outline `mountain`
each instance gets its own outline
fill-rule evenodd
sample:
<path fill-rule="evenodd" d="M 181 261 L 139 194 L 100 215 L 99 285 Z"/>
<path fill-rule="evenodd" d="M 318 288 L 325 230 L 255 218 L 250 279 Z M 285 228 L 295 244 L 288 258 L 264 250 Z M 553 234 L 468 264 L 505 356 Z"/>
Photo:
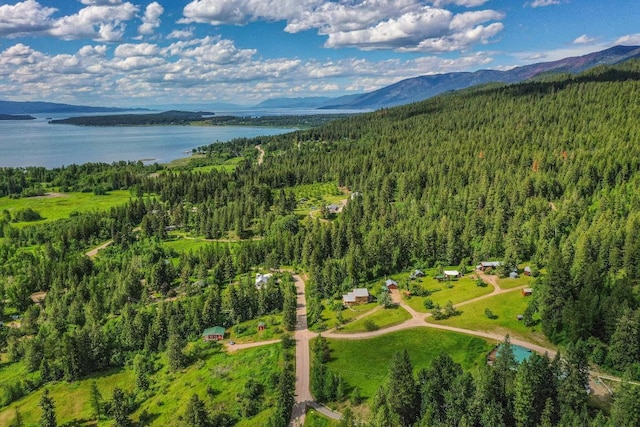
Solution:
<path fill-rule="evenodd" d="M 345 96 L 331 99 L 321 98 L 283 98 L 264 101 L 260 106 L 275 106 L 285 108 L 294 108 L 302 106 L 306 108 L 335 109 L 377 109 L 406 104 L 423 100 L 448 91 L 462 89 L 477 85 L 493 82 L 508 83 L 515 83 L 530 79 L 545 73 L 578 73 L 599 65 L 612 65 L 623 62 L 629 59 L 640 57 L 640 46 L 616 46 L 602 51 L 576 57 L 571 57 L 551 62 L 543 62 L 514 68 L 506 71 L 494 70 L 481 70 L 473 72 L 457 72 L 441 74 L 427 75 L 407 79 L 368 93 Z"/>
<path fill-rule="evenodd" d="M 29 102 L 7 101 L 0 101 L 0 114 L 24 114 L 47 113 L 103 113 L 129 111 L 143 109 L 129 109 L 109 107 L 103 107 L 85 106 L 45 102 Z"/>
<path fill-rule="evenodd" d="M 640 57 L 640 46 L 616 46 L 605 50 L 577 57 L 573 57 L 551 62 L 538 63 L 515 68 L 506 71 L 492 70 L 481 70 L 474 72 L 460 72 L 421 76 L 404 80 L 378 90 L 358 96 L 346 103 L 342 102 L 326 105 L 320 108 L 375 109 L 405 104 L 420 101 L 450 90 L 456 90 L 490 82 L 513 83 L 524 81 L 544 73 L 578 73 L 599 65 L 612 65 L 623 62 L 629 59 Z"/>

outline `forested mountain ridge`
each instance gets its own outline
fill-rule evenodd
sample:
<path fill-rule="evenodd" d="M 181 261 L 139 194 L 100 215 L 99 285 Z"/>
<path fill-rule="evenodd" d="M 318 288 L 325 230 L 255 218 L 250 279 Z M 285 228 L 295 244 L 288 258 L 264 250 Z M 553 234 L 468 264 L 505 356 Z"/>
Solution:
<path fill-rule="evenodd" d="M 75 381 L 97 370 L 134 364 L 141 388 L 130 396 L 132 412 L 156 391 L 147 383 L 155 368 L 135 365 L 161 354 L 178 369 L 188 363 L 179 350 L 213 323 L 232 327 L 263 315 L 290 312 L 295 297 L 285 273 L 279 286 L 257 290 L 251 280 L 251 269 L 293 265 L 310 272 L 307 294 L 309 324 L 319 321 L 322 297 L 335 297 L 364 282 L 418 266 L 471 265 L 488 258 L 505 260 L 506 269 L 524 260 L 547 272 L 536 286 L 531 309 L 540 313 L 543 331 L 556 343 L 574 343 L 584 357 L 615 372 L 638 378 L 640 359 L 640 319 L 638 289 L 640 274 L 640 159 L 640 62 L 633 61 L 611 67 L 599 67 L 576 76 L 548 76 L 535 82 L 478 88 L 439 96 L 427 101 L 336 121 L 320 127 L 289 134 L 201 147 L 209 162 L 241 155 L 246 158 L 231 171 L 146 170 L 141 164 L 89 165 L 46 171 L 40 168 L 0 170 L 0 182 L 17 195 L 45 185 L 79 188 L 131 189 L 132 201 L 107 213 L 78 214 L 56 223 L 14 228 L 10 211 L 3 215 L 0 275 L 7 308 L 22 315 L 21 328 L 2 328 L 1 344 L 13 362 L 30 373 L 4 393 L 4 405 L 53 380 Z M 318 221 L 296 212 L 298 187 L 308 184 L 335 182 L 353 193 L 341 214 L 331 221 Z M 589 425 L 583 392 L 574 403 L 556 393 L 537 406 L 526 425 L 537 425 L 543 418 L 562 425 Z M 515 425 L 513 403 L 518 390 L 501 388 L 504 393 L 479 403 L 498 418 L 485 418 L 467 408 L 457 408 L 473 426 Z M 178 255 L 163 244 L 170 226 L 190 236 L 234 239 L 233 251 L 227 241 Z M 633 394 L 622 394 L 612 419 L 619 425 L 632 425 Z M 110 238 L 115 242 L 95 259 L 83 255 L 85 249 Z M 44 304 L 35 306 L 28 296 L 35 291 L 48 291 Z M 470 376 L 461 377 L 457 387 L 473 395 Z M 267 152 L 262 164 L 255 161 L 257 143 Z M 157 303 L 152 295 L 178 297 Z M 490 378 L 477 389 L 496 387 Z M 289 421 L 279 408 L 276 419 Z M 275 396 L 275 380 L 266 391 Z M 605 423 L 601 414 L 592 425 Z"/>

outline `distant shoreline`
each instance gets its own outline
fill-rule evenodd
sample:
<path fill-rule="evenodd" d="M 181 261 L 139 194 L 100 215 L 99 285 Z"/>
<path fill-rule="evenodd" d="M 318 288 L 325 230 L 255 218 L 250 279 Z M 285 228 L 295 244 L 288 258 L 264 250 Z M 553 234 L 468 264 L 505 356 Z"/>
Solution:
<path fill-rule="evenodd" d="M 22 115 L 4 114 L 0 114 L 0 120 L 5 121 L 16 120 L 20 121 L 29 120 L 34 120 L 37 118 L 30 115 Z"/>

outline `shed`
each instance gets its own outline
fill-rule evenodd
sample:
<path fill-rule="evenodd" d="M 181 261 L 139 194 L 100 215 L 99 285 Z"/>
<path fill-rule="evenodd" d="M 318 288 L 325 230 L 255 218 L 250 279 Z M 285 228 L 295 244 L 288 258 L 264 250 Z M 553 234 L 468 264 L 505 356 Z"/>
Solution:
<path fill-rule="evenodd" d="M 385 283 L 385 287 L 389 290 L 394 289 L 398 289 L 398 283 L 395 281 L 391 279 L 387 279 Z"/>
<path fill-rule="evenodd" d="M 203 331 L 202 336 L 204 341 L 219 341 L 223 339 L 224 339 L 225 332 L 225 328 L 220 326 L 216 326 L 214 327 L 208 328 Z"/>
<path fill-rule="evenodd" d="M 256 276 L 255 285 L 256 289 L 260 289 L 267 284 L 269 279 L 274 275 L 270 274 L 265 274 L 257 273 Z"/>
<path fill-rule="evenodd" d="M 265 330 L 266 326 L 266 324 L 262 321 L 258 323 L 258 331 L 262 331 Z"/>
<path fill-rule="evenodd" d="M 524 269 L 524 275 L 526 276 L 530 276 L 531 274 L 531 268 L 529 266 L 525 266 Z"/>
<path fill-rule="evenodd" d="M 533 292 L 533 289 L 531 288 L 523 288 L 522 291 L 522 295 L 525 296 L 531 296 Z"/>
<path fill-rule="evenodd" d="M 410 279 L 413 280 L 417 278 L 423 277 L 426 275 L 421 270 L 415 269 L 410 275 Z"/>
<path fill-rule="evenodd" d="M 340 206 L 335 204 L 329 204 L 331 205 L 327 205 L 326 207 L 330 214 L 336 214 L 340 212 Z"/>
<path fill-rule="evenodd" d="M 446 270 L 443 272 L 446 279 L 457 278 L 461 277 L 462 276 L 459 271 L 455 270 Z"/>
<path fill-rule="evenodd" d="M 483 261 L 475 268 L 482 271 L 486 271 L 501 266 L 503 263 L 499 261 Z"/>
<path fill-rule="evenodd" d="M 510 271 L 509 277 L 513 279 L 518 278 L 519 276 L 518 272 L 516 271 L 512 271 L 511 273 Z"/>

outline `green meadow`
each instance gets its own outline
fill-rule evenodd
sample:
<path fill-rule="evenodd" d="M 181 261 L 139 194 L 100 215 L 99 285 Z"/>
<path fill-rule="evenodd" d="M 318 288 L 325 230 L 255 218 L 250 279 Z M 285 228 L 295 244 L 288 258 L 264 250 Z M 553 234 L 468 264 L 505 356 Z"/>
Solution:
<path fill-rule="evenodd" d="M 527 327 L 522 320 L 517 320 L 517 316 L 523 314 L 530 301 L 530 297 L 524 297 L 518 289 L 513 291 L 495 296 L 460 307 L 461 315 L 437 321 L 430 317 L 425 320 L 429 322 L 482 331 L 495 332 L 502 334 L 508 333 L 512 336 L 522 338 L 529 341 L 543 345 L 550 345 L 542 332 L 538 314 L 534 315 L 535 326 Z M 490 319 L 484 314 L 487 308 L 497 317 Z"/>
<path fill-rule="evenodd" d="M 475 281 L 469 274 L 459 279 L 439 282 L 432 277 L 423 277 L 410 282 L 432 293 L 428 296 L 403 296 L 405 302 L 416 311 L 421 312 L 428 312 L 424 305 L 425 299 L 430 299 L 436 304 L 443 306 L 450 301 L 455 304 L 488 294 L 493 291 L 493 287 L 489 285 L 485 286 L 477 286 Z"/>
<path fill-rule="evenodd" d="M 409 353 L 413 365 L 416 372 L 422 368 L 427 368 L 435 357 L 442 353 L 449 353 L 455 362 L 462 364 L 463 368 L 473 370 L 485 363 L 486 354 L 493 348 L 493 344 L 479 338 L 455 333 L 424 328 L 416 328 L 396 332 L 364 340 L 348 340 L 328 339 L 331 351 L 331 359 L 327 365 L 330 371 L 343 377 L 351 388 L 358 387 L 363 398 L 368 399 L 373 397 L 378 387 L 386 381 L 390 361 L 394 353 L 406 349 Z"/>
<path fill-rule="evenodd" d="M 321 321 L 311 327 L 311 330 L 318 332 L 335 327 L 338 323 L 338 311 L 332 309 L 333 304 L 342 306 L 342 300 L 325 300 L 323 303 L 324 308 L 321 315 Z M 373 309 L 379 305 L 374 302 L 366 304 L 358 305 L 344 308 L 340 311 L 344 323 L 352 321 L 355 318 Z"/>
<path fill-rule="evenodd" d="M 350 323 L 348 323 L 340 328 L 340 332 L 353 333 L 374 330 L 367 325 L 375 326 L 375 329 L 383 329 L 403 322 L 411 318 L 411 315 L 401 307 L 394 306 L 392 307 L 383 309 Z"/>
<path fill-rule="evenodd" d="M 93 193 L 83 193 L 79 192 L 65 193 L 53 193 L 48 196 L 43 196 L 13 199 L 6 197 L 0 198 L 0 212 L 7 210 L 11 213 L 20 210 L 29 208 L 39 213 L 43 219 L 38 221 L 12 223 L 13 226 L 22 227 L 32 224 L 50 222 L 69 217 L 73 213 L 79 213 L 101 211 L 107 210 L 112 207 L 125 204 L 133 197 L 129 191 L 123 190 L 116 190 L 108 192 L 106 195 L 96 195 Z"/>

